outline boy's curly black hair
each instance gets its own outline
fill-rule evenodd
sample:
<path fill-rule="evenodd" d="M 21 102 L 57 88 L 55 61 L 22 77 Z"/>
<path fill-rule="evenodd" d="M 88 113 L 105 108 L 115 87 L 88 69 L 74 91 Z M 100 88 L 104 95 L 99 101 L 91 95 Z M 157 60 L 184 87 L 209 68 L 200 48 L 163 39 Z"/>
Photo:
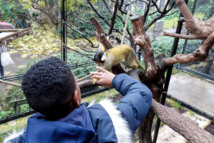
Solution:
<path fill-rule="evenodd" d="M 23 77 L 22 84 L 22 89 L 31 108 L 32 108 L 36 111 L 48 117 L 49 119 L 54 120 L 59 119 L 66 116 L 69 112 L 70 108 L 70 102 L 73 97 L 75 89 L 75 84 L 74 77 L 70 69 L 66 64 L 65 62 L 55 57 L 52 57 L 41 61 L 34 65 L 27 71 Z"/>

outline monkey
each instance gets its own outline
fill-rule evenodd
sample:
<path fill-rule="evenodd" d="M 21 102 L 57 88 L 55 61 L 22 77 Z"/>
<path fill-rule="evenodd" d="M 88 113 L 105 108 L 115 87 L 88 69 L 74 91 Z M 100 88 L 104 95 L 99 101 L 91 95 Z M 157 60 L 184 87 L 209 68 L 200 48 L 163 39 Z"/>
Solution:
<path fill-rule="evenodd" d="M 129 46 L 124 44 L 125 45 L 119 45 L 113 48 L 108 50 L 109 51 L 101 52 L 103 51 L 98 51 L 94 56 L 93 60 L 100 66 L 105 69 L 111 72 L 113 66 L 120 63 L 124 60 L 125 67 L 132 68 L 130 69 L 135 69 L 139 67 L 143 69 L 144 69 L 142 65 L 139 62 L 136 57 L 134 50 Z"/>
<path fill-rule="evenodd" d="M 119 43 L 119 42 L 114 34 L 110 34 L 110 35 L 105 38 L 109 41 L 108 42 L 113 46 L 111 47 L 115 47 L 120 44 Z M 105 47 L 100 43 L 99 46 L 98 51 L 105 51 Z"/>

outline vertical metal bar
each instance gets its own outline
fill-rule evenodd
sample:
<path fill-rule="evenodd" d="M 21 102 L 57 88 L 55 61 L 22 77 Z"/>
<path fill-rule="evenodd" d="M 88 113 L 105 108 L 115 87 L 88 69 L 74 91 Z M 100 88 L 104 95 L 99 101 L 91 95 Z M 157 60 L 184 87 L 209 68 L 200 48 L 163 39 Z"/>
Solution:
<path fill-rule="evenodd" d="M 167 71 L 167 74 L 164 87 L 162 96 L 161 100 L 161 104 L 163 104 L 164 106 L 165 102 L 168 89 L 171 76 L 173 66 L 170 66 Z M 153 143 L 156 143 L 158 135 L 158 133 L 160 125 L 160 119 L 158 118 L 156 123 L 154 136 L 153 139 Z M 177 50 L 179 40 L 180 39 L 176 37 L 174 38 L 173 47 L 171 53 L 171 57 L 175 55 Z M 178 20 L 178 24 L 176 29 L 176 33 L 179 34 L 180 34 L 182 29 L 183 21 Z M 180 17 L 183 17 L 182 13 L 180 13 L 179 18 L 180 20 Z M 186 4 L 188 3 L 188 0 L 185 0 Z"/>
<path fill-rule="evenodd" d="M 17 102 L 15 102 L 14 107 L 15 113 L 17 113 Z"/>
<path fill-rule="evenodd" d="M 66 39 L 67 37 L 66 38 L 67 34 L 67 27 L 65 23 L 66 23 L 66 5 L 67 1 L 65 0 L 60 1 L 62 2 L 61 15 L 61 31 L 62 29 L 61 36 L 61 42 L 66 45 L 67 43 Z M 61 56 L 62 60 L 66 62 L 67 60 L 67 48 L 62 45 L 61 48 Z"/>

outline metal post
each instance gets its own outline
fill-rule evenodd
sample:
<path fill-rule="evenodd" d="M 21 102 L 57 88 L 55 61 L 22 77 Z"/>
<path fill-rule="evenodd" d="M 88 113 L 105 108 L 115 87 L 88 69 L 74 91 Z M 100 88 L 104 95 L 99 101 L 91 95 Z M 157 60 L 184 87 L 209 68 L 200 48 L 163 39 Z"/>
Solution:
<path fill-rule="evenodd" d="M 173 66 L 170 66 L 167 71 L 167 74 L 164 87 L 162 96 L 161 100 L 161 104 L 163 104 L 164 106 L 165 102 L 168 89 L 171 76 Z M 158 118 L 156 123 L 154 136 L 153 139 L 153 143 L 156 143 L 158 135 L 159 128 L 160 126 L 160 119 Z M 177 50 L 179 40 L 180 39 L 176 37 L 174 38 L 173 47 L 171 53 L 171 57 L 175 55 Z M 176 33 L 179 34 L 180 34 L 182 29 L 183 21 L 179 20 L 178 19 L 178 24 L 176 29 Z M 183 17 L 182 13 L 180 13 L 179 18 L 180 20 L 180 17 Z M 185 0 L 186 4 L 188 3 L 188 0 Z"/>
<path fill-rule="evenodd" d="M 66 9 L 65 11 L 67 3 L 67 1 L 65 0 L 60 1 L 62 2 L 61 15 L 61 31 L 62 29 L 61 34 L 61 43 L 65 44 L 66 46 L 67 40 L 67 27 L 65 23 L 66 23 L 66 17 L 65 13 L 66 15 Z M 67 48 L 62 45 L 61 48 L 61 56 L 62 60 L 66 62 L 67 60 Z"/>

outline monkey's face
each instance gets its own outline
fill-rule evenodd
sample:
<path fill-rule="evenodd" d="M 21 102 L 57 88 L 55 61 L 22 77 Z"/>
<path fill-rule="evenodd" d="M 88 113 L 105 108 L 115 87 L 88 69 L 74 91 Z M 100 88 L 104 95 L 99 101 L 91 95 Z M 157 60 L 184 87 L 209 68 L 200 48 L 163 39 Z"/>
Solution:
<path fill-rule="evenodd" d="M 117 43 L 116 36 L 114 34 L 110 34 L 107 38 L 108 41 L 113 45 Z"/>
<path fill-rule="evenodd" d="M 99 51 L 97 52 L 96 53 L 94 56 L 93 60 L 97 63 L 98 63 L 99 66 L 99 63 L 105 63 L 101 60 L 103 55 L 104 55 L 104 52 L 100 51 Z"/>
<path fill-rule="evenodd" d="M 116 39 L 114 38 L 109 38 L 110 43 L 112 44 L 116 44 Z"/>

